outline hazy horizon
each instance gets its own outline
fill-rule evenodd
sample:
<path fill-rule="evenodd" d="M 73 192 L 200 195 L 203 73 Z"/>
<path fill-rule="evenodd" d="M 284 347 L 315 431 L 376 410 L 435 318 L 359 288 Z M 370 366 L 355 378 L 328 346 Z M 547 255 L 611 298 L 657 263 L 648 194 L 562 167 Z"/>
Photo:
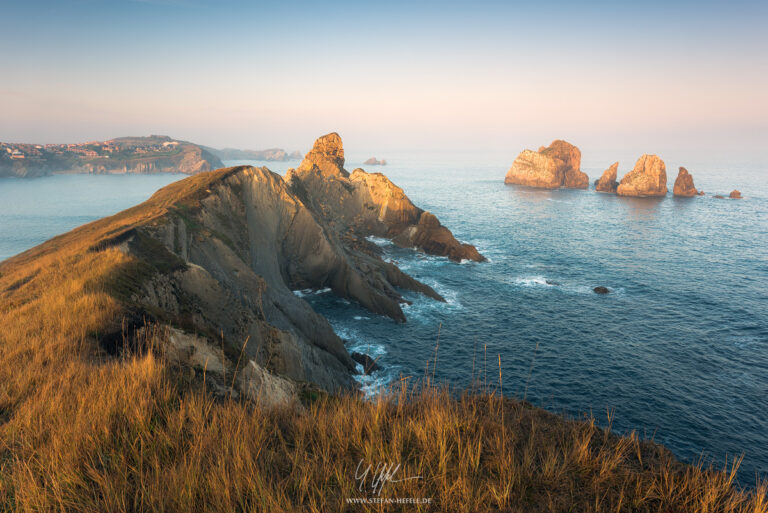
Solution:
<path fill-rule="evenodd" d="M 161 134 L 210 146 L 255 149 L 274 147 L 306 151 L 317 136 L 335 130 L 343 136 L 346 148 L 383 155 L 396 150 L 520 151 L 564 138 L 583 148 L 636 152 L 764 152 L 768 131 L 768 58 L 768 8 L 765 3 L 742 1 L 723 6 L 714 2 L 649 2 L 639 6 L 597 2 L 575 6 L 560 1 L 543 6 L 482 2 L 470 6 L 453 2 L 365 4 L 338 2 L 319 5 L 297 2 L 255 6 L 240 2 L 209 4 L 193 0 L 98 1 L 97 0 L 10 2 L 0 22 L 3 73 L 0 79 L 0 141 L 50 143 L 109 139 L 117 136 Z"/>

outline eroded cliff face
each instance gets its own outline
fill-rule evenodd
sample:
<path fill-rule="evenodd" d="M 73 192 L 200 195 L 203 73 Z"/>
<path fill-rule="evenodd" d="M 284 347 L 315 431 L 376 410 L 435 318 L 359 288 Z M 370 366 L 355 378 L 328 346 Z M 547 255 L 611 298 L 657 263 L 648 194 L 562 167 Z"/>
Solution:
<path fill-rule="evenodd" d="M 580 163 L 581 153 L 577 147 L 563 140 L 556 140 L 548 147 L 541 147 L 538 151 L 526 150 L 520 153 L 507 173 L 505 183 L 552 189 L 561 187 L 586 189 L 589 184 L 588 176 L 580 170 Z"/>
<path fill-rule="evenodd" d="M 355 363 L 328 322 L 293 291 L 301 289 L 331 289 L 334 294 L 355 301 L 371 311 L 404 322 L 402 290 L 410 290 L 442 302 L 442 296 L 380 258 L 376 246 L 365 239 L 367 235 L 397 237 L 404 244 L 456 258 L 482 258 L 471 246 L 461 245 L 434 216 L 415 207 L 400 189 L 382 175 L 370 175 L 358 169 L 350 175 L 343 168 L 343 149 L 336 133 L 320 139 L 291 182 L 265 168 L 243 166 L 201 173 L 160 189 L 145 203 L 66 233 L 0 264 L 0 272 L 34 276 L 42 262 L 85 259 L 101 262 L 101 277 L 91 285 L 109 295 L 115 306 L 103 314 L 106 320 L 95 335 L 106 352 L 118 353 L 127 341 L 139 348 L 151 336 L 174 362 L 207 371 L 208 380 L 224 394 L 237 393 L 266 405 L 289 400 L 305 385 L 331 391 L 354 388 Z M 61 279 L 77 280 L 83 277 L 75 275 Z"/>
<path fill-rule="evenodd" d="M 404 301 L 397 289 L 414 290 L 437 300 L 443 299 L 431 288 L 409 277 L 392 264 L 346 244 L 324 220 L 291 191 L 281 177 L 265 168 L 241 167 L 215 172 L 220 175 L 191 205 L 186 202 L 174 203 L 163 216 L 119 237 L 119 247 L 141 259 L 157 258 L 178 263 L 170 272 L 156 274 L 131 295 L 130 301 L 156 316 L 172 323 L 187 322 L 187 331 L 206 333 L 214 340 L 219 333 L 225 342 L 225 349 L 234 359 L 241 348 L 249 360 L 278 376 L 315 383 L 328 390 L 352 387 L 351 372 L 356 366 L 328 322 L 292 291 L 307 288 L 318 289 L 329 288 L 338 296 L 356 301 L 371 311 L 401 321 L 406 320 L 400 305 Z"/>
<path fill-rule="evenodd" d="M 458 242 L 451 232 L 431 214 L 415 206 L 401 189 L 380 173 L 368 173 L 359 168 L 350 173 L 344 169 L 344 152 L 341 139 L 335 132 L 318 139 L 299 167 L 288 171 L 286 178 L 290 190 L 327 223 L 332 228 L 336 238 L 346 241 L 349 245 L 375 253 L 375 247 L 364 239 L 368 236 L 386 237 L 401 247 L 414 247 L 427 253 L 447 257 L 455 261 L 465 260 L 482 261 L 486 260 L 474 246 Z"/>

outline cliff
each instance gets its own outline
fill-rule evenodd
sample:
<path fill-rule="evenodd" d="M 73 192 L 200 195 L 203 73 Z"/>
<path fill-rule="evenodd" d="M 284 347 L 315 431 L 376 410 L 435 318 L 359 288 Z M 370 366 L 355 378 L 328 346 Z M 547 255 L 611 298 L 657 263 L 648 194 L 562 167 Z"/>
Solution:
<path fill-rule="evenodd" d="M 551 189 L 563 187 L 586 189 L 589 184 L 588 176 L 580 170 L 581 152 L 577 147 L 565 141 L 555 140 L 547 147 L 542 147 L 537 151 L 525 150 L 518 155 L 505 177 L 505 183 Z"/>
<path fill-rule="evenodd" d="M 415 206 L 401 190 L 381 173 L 368 173 L 358 168 L 350 174 L 344 167 L 345 158 L 341 139 L 335 132 L 319 138 L 298 168 L 288 170 L 286 180 L 292 192 L 320 215 L 339 237 L 368 252 L 375 253 L 377 248 L 365 239 L 368 235 L 388 238 L 401 247 L 415 247 L 427 253 L 447 257 L 454 261 L 469 260 L 480 262 L 486 260 L 473 245 L 461 243 L 431 214 Z"/>
<path fill-rule="evenodd" d="M 164 187 L 143 204 L 64 234 L 0 264 L 1 276 L 31 274 L 43 259 L 78 259 L 112 260 L 118 252 L 120 265 L 108 266 L 97 282 L 117 302 L 112 316 L 98 328 L 100 341 L 107 351 L 125 336 L 136 338 L 145 321 L 173 329 L 163 336 L 163 345 L 172 349 L 180 360 L 190 360 L 189 352 L 215 356 L 217 347 L 224 352 L 209 362 L 222 375 L 233 369 L 241 352 L 245 363 L 252 364 L 248 374 L 262 386 L 292 389 L 290 383 L 309 382 L 329 391 L 353 387 L 354 363 L 326 320 L 292 290 L 330 288 L 337 296 L 353 300 L 373 312 L 404 322 L 400 290 L 412 290 L 439 301 L 443 300 L 434 290 L 401 272 L 394 264 L 384 262 L 365 239 L 367 234 L 395 237 L 412 227 L 415 244 L 428 251 L 481 258 L 471 246 L 460 245 L 432 215 L 415 207 L 396 186 L 381 175 L 368 175 L 359 169 L 351 182 L 294 179 L 287 182 L 267 169 L 242 166 L 203 173 Z M 339 166 L 344 162 L 340 138 L 324 148 L 322 137 L 301 167 L 311 174 L 326 166 Z M 18 290 L 4 282 L 2 300 L 12 302 Z M 337 187 L 348 188 L 359 193 L 341 195 Z"/>
<path fill-rule="evenodd" d="M 3 143 L 3 146 L 17 150 L 18 156 L 6 151 L 0 151 L 0 176 L 35 177 L 61 173 L 114 174 L 125 174 L 174 173 L 195 174 L 223 167 L 221 160 L 202 147 L 188 142 L 175 140 L 165 136 L 151 136 L 147 137 L 124 137 L 102 142 L 93 142 L 70 145 L 10 145 Z"/>

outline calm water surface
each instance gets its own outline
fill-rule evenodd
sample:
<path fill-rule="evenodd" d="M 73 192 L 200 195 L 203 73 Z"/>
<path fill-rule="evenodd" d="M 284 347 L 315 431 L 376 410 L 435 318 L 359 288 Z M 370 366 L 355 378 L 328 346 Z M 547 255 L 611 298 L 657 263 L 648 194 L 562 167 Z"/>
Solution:
<path fill-rule="evenodd" d="M 402 375 L 421 376 L 433 355 L 439 326 L 440 342 L 436 378 L 463 388 L 472 382 L 474 360 L 475 377 L 497 383 L 500 354 L 505 393 L 514 394 L 553 411 L 576 415 L 591 412 L 604 422 L 610 410 L 617 430 L 635 429 L 670 447 L 680 457 L 690 462 L 702 456 L 720 464 L 728 457 L 745 453 L 740 480 L 750 484 L 757 472 L 768 478 L 768 175 L 764 166 L 711 159 L 705 162 L 667 162 L 670 189 L 679 164 L 692 171 L 697 187 L 714 194 L 741 188 L 746 200 L 717 200 L 709 196 L 690 199 L 629 199 L 587 191 L 542 191 L 503 185 L 502 179 L 512 159 L 501 157 L 477 165 L 475 156 L 384 155 L 391 165 L 368 171 L 384 171 L 416 204 L 435 213 L 460 239 L 475 244 L 490 262 L 455 264 L 443 258 L 429 257 L 379 241 L 387 257 L 413 276 L 431 285 L 448 300 L 443 304 L 408 293 L 407 324 L 397 324 L 323 292 L 305 296 L 329 320 L 351 349 L 367 351 L 380 358 L 383 370 L 364 383 L 371 392 Z M 78 175 L 26 180 L 0 180 L 0 260 L 78 225 L 136 204 L 179 176 L 99 176 Z M 584 160 L 584 169 L 594 180 L 615 158 Z M 294 163 L 261 163 L 280 173 Z M 348 157 L 348 170 L 358 166 L 368 156 Z M 620 176 L 630 169 L 635 159 L 622 159 Z M 604 297 L 591 291 L 598 284 L 613 291 Z"/>

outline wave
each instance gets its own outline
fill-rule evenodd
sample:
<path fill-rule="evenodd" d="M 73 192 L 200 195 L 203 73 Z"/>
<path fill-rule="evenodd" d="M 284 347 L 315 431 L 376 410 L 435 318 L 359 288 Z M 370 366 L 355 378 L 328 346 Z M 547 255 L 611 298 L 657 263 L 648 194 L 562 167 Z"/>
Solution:
<path fill-rule="evenodd" d="M 534 276 L 521 276 L 511 280 L 511 284 L 515 286 L 522 287 L 538 288 L 542 290 L 558 290 L 564 293 L 590 295 L 595 295 L 593 288 L 601 284 L 588 285 L 584 284 L 575 284 L 569 281 L 550 278 L 539 275 Z M 611 295 L 623 295 L 625 288 L 618 288 L 608 287 Z"/>

